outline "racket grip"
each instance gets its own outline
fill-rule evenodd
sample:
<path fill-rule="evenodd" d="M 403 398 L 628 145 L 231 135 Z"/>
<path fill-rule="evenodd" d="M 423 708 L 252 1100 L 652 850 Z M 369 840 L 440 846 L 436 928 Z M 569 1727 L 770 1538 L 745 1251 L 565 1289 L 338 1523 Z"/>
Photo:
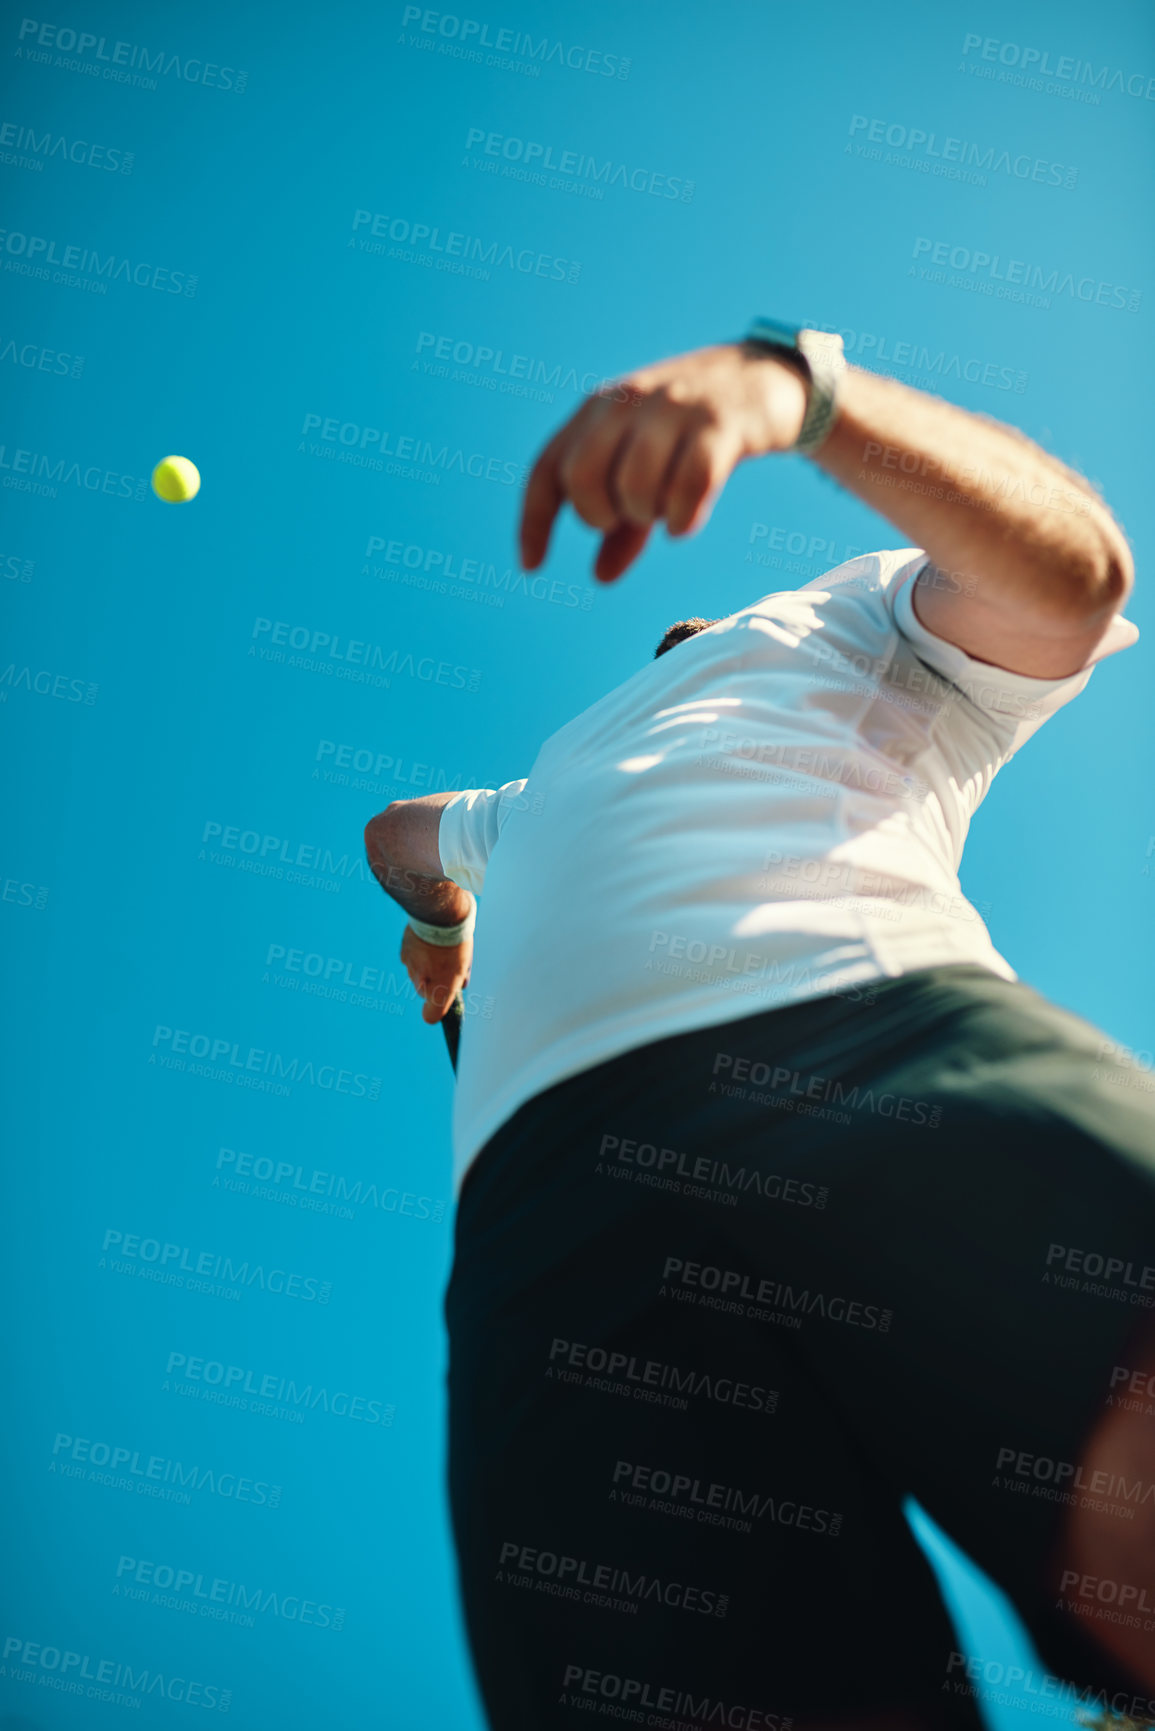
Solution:
<path fill-rule="evenodd" d="M 441 1023 L 453 1070 L 456 1072 L 459 1041 L 464 1012 L 463 1000 L 458 993 Z"/>

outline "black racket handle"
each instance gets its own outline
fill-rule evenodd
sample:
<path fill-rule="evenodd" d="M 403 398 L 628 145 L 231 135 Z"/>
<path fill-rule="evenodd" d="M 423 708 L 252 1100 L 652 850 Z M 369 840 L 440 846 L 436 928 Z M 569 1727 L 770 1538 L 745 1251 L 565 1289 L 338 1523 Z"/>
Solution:
<path fill-rule="evenodd" d="M 455 998 L 441 1024 L 453 1069 L 456 1071 L 459 1040 L 464 1011 L 463 1001 L 459 993 Z"/>

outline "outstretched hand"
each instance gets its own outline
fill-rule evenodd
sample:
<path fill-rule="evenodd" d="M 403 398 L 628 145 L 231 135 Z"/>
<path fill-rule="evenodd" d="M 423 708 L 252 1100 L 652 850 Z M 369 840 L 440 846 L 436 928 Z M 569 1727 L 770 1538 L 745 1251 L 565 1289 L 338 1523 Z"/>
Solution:
<path fill-rule="evenodd" d="M 660 362 L 602 386 L 549 441 L 535 463 L 526 490 L 520 532 L 523 568 L 533 571 L 545 560 L 554 521 L 567 499 L 581 519 L 604 535 L 593 572 L 601 582 L 614 582 L 639 556 L 655 524 L 664 521 L 671 537 L 694 533 L 707 522 L 717 497 L 737 463 L 744 458 L 787 450 L 798 436 L 805 413 L 807 395 L 801 372 L 787 360 L 734 343 L 704 348 Z"/>

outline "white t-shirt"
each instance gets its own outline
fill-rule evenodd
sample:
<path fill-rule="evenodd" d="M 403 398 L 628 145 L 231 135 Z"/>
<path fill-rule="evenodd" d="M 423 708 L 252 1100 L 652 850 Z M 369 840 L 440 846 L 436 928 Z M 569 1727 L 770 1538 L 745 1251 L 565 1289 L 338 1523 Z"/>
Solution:
<path fill-rule="evenodd" d="M 461 1038 L 453 1123 L 455 1192 L 482 1145 L 523 1102 L 564 1078 L 661 1038 L 837 991 L 867 1000 L 871 982 L 935 964 L 970 962 L 1015 979 L 956 876 L 969 823 L 999 769 L 1045 720 L 1084 689 L 1094 663 L 1136 641 L 1136 626 L 1119 616 L 1082 671 L 1062 679 L 1038 679 L 984 664 L 928 631 L 914 615 L 910 591 L 928 555 L 907 548 L 858 556 L 798 590 L 768 595 L 648 663 L 545 741 L 526 779 L 459 793 L 441 812 L 438 846 L 444 875 L 483 898 L 477 922 L 471 993 L 491 1001 L 490 1014 L 471 1015 Z"/>

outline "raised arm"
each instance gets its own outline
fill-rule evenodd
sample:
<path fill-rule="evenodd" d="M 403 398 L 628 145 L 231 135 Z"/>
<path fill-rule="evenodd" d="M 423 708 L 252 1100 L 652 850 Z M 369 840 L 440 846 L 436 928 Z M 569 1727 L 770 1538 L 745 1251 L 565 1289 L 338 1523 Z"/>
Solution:
<path fill-rule="evenodd" d="M 1080 669 L 1131 592 L 1134 569 L 1125 537 L 1105 504 L 1084 481 L 1016 429 L 864 370 L 850 366 L 842 378 L 839 416 L 812 460 L 894 524 L 930 557 L 931 569 L 915 585 L 915 611 L 927 628 L 981 660 L 1036 677 L 1061 677 Z M 725 344 L 692 352 L 634 372 L 588 400 L 542 451 L 528 483 L 521 528 L 522 562 L 532 570 L 544 560 L 554 519 L 565 501 L 604 537 L 594 569 L 601 581 L 614 581 L 638 557 L 655 523 L 664 521 L 671 535 L 691 534 L 706 523 L 715 500 L 739 460 L 786 451 L 800 432 L 806 401 L 803 377 L 791 362 L 742 344 Z"/>
<path fill-rule="evenodd" d="M 1132 591 L 1135 570 L 1125 537 L 1107 507 L 1086 482 L 1015 428 L 860 369 L 849 369 L 839 419 L 813 460 L 927 551 L 934 568 L 917 581 L 913 599 L 920 622 L 978 659 L 1033 676 L 1055 678 L 1079 671 Z"/>

